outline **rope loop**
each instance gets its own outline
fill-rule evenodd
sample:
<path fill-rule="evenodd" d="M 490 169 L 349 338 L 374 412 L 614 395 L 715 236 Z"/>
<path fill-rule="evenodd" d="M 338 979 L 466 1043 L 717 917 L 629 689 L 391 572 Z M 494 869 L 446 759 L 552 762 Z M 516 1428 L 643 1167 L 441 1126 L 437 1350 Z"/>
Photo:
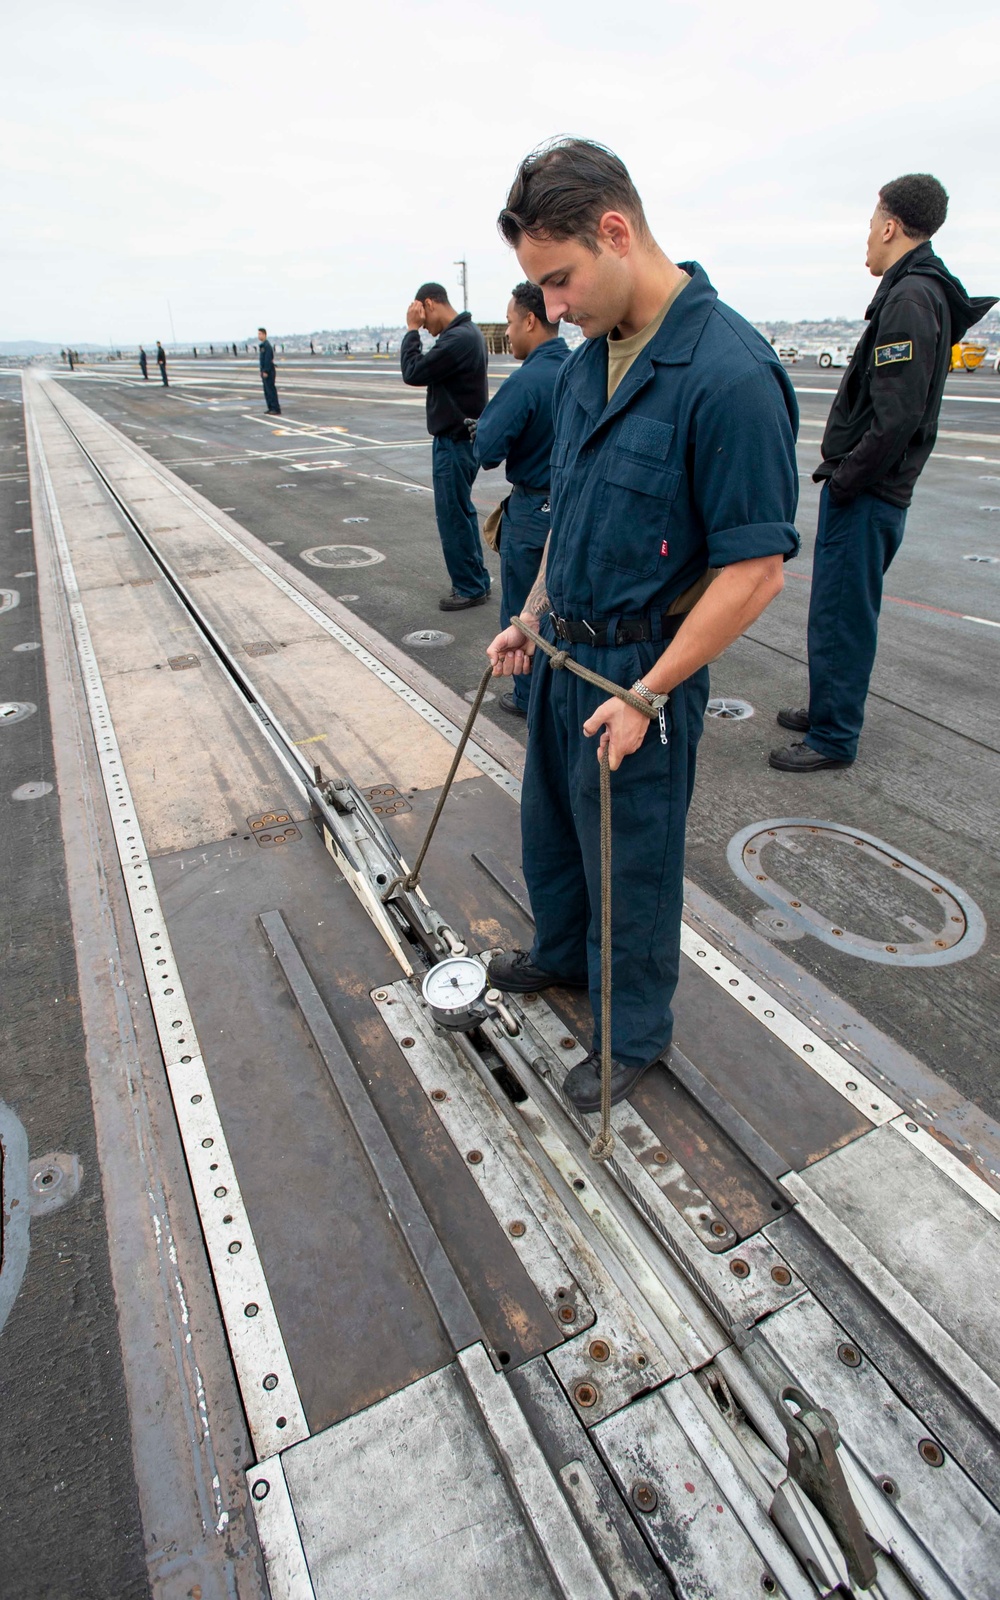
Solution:
<path fill-rule="evenodd" d="M 614 1133 L 599 1132 L 593 1138 L 589 1147 L 589 1157 L 596 1162 L 602 1162 L 608 1160 L 613 1152 L 615 1144 Z"/>

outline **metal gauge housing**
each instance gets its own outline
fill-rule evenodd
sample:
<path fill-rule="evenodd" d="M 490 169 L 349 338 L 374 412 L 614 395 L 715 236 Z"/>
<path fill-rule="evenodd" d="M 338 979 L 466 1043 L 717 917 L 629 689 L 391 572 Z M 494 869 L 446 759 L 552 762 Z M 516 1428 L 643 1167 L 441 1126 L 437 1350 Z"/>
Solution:
<path fill-rule="evenodd" d="M 429 970 L 423 979 L 422 994 L 435 1020 L 442 1026 L 459 1031 L 466 1031 L 481 1024 L 489 1014 L 483 1000 L 489 983 L 483 963 L 474 957 L 454 956 L 441 961 Z"/>

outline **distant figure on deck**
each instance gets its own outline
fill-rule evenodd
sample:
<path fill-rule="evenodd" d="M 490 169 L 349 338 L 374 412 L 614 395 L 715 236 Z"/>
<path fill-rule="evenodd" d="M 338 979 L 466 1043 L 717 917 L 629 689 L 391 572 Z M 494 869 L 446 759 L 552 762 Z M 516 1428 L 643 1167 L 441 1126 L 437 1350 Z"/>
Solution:
<path fill-rule="evenodd" d="M 881 188 L 870 226 L 865 265 L 881 283 L 865 314 L 868 326 L 857 345 L 830 410 L 814 480 L 822 483 L 808 620 L 809 706 L 779 710 L 776 721 L 806 738 L 770 752 L 769 765 L 783 772 L 807 773 L 854 763 L 875 656 L 884 575 L 900 546 L 914 486 L 932 450 L 953 346 L 997 301 L 993 298 L 972 299 L 931 248 L 930 240 L 947 218 L 948 195 L 938 180 L 929 174 L 910 174 Z"/>
<path fill-rule="evenodd" d="M 433 435 L 433 485 L 436 517 L 445 563 L 453 587 L 438 603 L 442 611 L 456 611 L 487 603 L 492 583 L 484 561 L 478 518 L 470 494 L 477 470 L 473 441 L 476 423 L 488 400 L 486 343 L 468 312 L 457 313 L 440 283 L 423 283 L 406 313 L 407 329 L 400 348 L 402 378 L 407 385 L 427 388 L 426 410 L 428 431 Z M 420 339 L 421 327 L 436 337 L 436 343 L 424 353 Z"/>
<path fill-rule="evenodd" d="M 259 347 L 259 364 L 265 401 L 268 414 L 277 415 L 281 413 L 276 386 L 274 350 L 264 327 L 260 327 L 258 331 Z"/>
<path fill-rule="evenodd" d="M 67 349 L 67 357 L 68 367 L 71 372 L 74 370 L 74 354 L 72 349 Z"/>
<path fill-rule="evenodd" d="M 156 361 L 159 367 L 163 386 L 168 386 L 166 354 L 161 342 L 157 340 Z"/>
<path fill-rule="evenodd" d="M 488 469 L 506 461 L 506 477 L 512 488 L 504 502 L 497 536 L 501 565 L 501 628 L 506 628 L 514 616 L 519 616 L 537 576 L 550 527 L 550 458 L 554 441 L 553 392 L 560 370 L 570 351 L 558 332 L 558 325 L 548 322 L 543 291 L 525 280 L 514 288 L 507 309 L 507 337 L 513 355 L 523 365 L 506 379 L 480 416 L 474 448 L 479 465 Z M 523 674 L 514 677 L 512 690 L 500 696 L 498 705 L 513 716 L 526 717 L 531 679 Z"/>
<path fill-rule="evenodd" d="M 148 372 L 147 355 L 143 347 L 139 347 L 139 364 L 143 380 L 148 382 Z"/>

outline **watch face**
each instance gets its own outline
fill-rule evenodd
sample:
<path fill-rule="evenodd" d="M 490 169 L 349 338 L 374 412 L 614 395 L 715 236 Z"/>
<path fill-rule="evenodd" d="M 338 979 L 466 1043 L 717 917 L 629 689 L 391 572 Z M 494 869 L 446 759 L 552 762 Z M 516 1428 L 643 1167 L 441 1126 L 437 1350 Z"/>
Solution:
<path fill-rule="evenodd" d="M 482 997 L 487 987 L 486 971 L 481 962 L 471 957 L 454 957 L 442 961 L 427 973 L 422 984 L 423 997 L 432 1008 L 441 1011 L 464 1011 Z"/>

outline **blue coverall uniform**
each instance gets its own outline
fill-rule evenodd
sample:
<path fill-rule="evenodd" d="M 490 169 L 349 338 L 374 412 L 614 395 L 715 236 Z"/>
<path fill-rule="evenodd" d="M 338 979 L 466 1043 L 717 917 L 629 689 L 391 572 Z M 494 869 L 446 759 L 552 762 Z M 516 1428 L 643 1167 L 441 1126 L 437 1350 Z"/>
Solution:
<path fill-rule="evenodd" d="M 689 263 L 690 281 L 608 402 L 607 341 L 591 339 L 566 361 L 557 379 L 551 489 L 552 529 L 545 582 L 553 613 L 543 625 L 550 641 L 559 637 L 558 618 L 606 629 L 607 643 L 561 643 L 578 661 L 626 688 L 653 667 L 680 620 L 663 614 L 708 570 L 754 558 L 795 555 L 797 405 L 792 387 L 771 346 L 718 298 L 702 267 Z M 705 667 L 674 688 L 664 714 L 665 745 L 655 719 L 640 746 L 612 776 L 613 856 L 613 1058 L 626 1067 L 646 1066 L 668 1047 L 672 1033 L 671 1003 L 679 970 L 685 824 L 709 688 Z M 583 736 L 582 725 L 608 696 L 535 653 L 522 807 L 523 865 L 537 928 L 530 960 L 545 970 L 576 981 L 588 980 L 595 1023 L 594 1049 L 600 1049 L 600 861 L 598 740 Z M 647 641 L 627 642 L 644 627 L 653 635 Z"/>
<path fill-rule="evenodd" d="M 553 393 L 559 370 L 570 353 L 564 339 L 555 336 L 536 347 L 503 383 L 480 417 L 475 445 L 479 465 L 488 469 L 506 461 L 506 478 L 513 488 L 505 503 L 500 532 L 501 587 L 501 628 L 520 612 L 536 579 L 549 529 L 550 460 L 554 436 Z M 514 703 L 526 713 L 531 680 L 520 675 L 513 680 Z"/>
<path fill-rule="evenodd" d="M 259 346 L 259 363 L 266 408 L 269 414 L 280 414 L 280 407 L 276 386 L 274 352 L 270 339 L 264 339 Z"/>

